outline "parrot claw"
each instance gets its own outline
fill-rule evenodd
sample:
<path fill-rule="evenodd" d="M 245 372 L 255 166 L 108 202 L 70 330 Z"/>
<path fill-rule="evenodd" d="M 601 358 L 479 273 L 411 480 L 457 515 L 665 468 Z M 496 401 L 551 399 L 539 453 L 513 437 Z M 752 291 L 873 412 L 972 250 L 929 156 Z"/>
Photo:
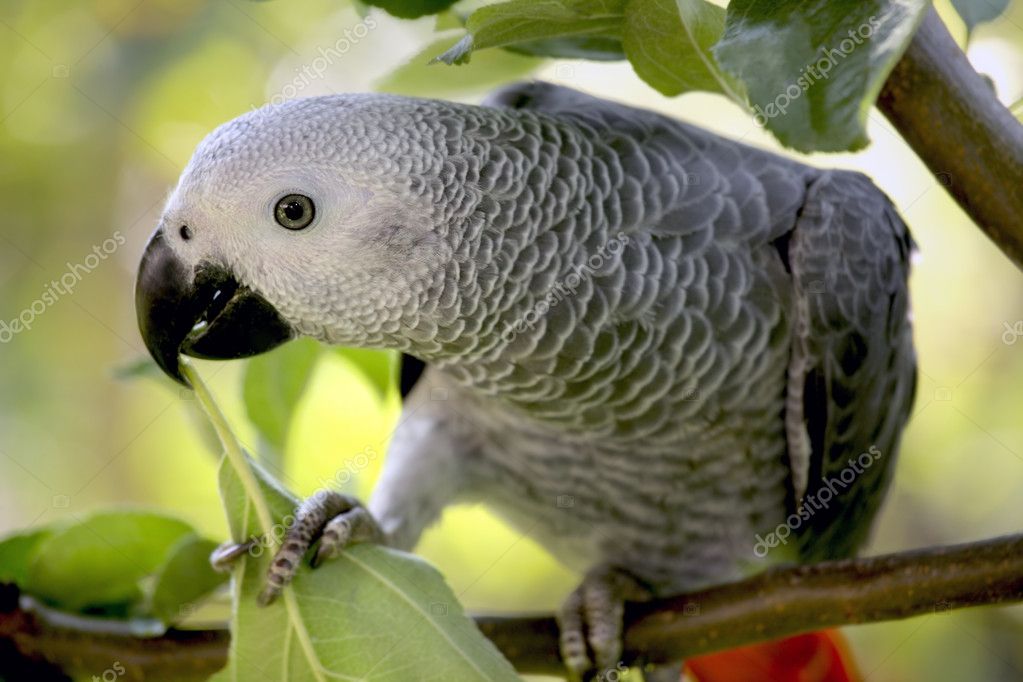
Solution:
<path fill-rule="evenodd" d="M 236 543 L 232 541 L 225 542 L 218 546 L 211 554 L 209 559 L 211 567 L 218 572 L 225 573 L 230 571 L 233 567 L 235 563 L 241 556 L 250 551 L 257 541 L 254 538 L 242 543 Z"/>
<path fill-rule="evenodd" d="M 295 575 L 307 550 L 319 539 L 320 545 L 311 563 L 313 567 L 338 554 L 347 546 L 359 542 L 381 542 L 384 536 L 375 520 L 360 502 L 354 498 L 331 491 L 324 491 L 306 500 L 296 511 L 294 520 L 286 532 L 281 545 L 272 559 L 267 572 L 266 584 L 258 599 L 260 605 L 268 605 L 276 598 Z"/>
<path fill-rule="evenodd" d="M 613 670 L 621 670 L 623 620 L 625 600 L 640 601 L 649 599 L 651 595 L 648 589 L 628 573 L 613 567 L 598 567 L 587 573 L 581 585 L 569 595 L 557 614 L 560 631 L 560 651 L 571 680 L 605 679 L 604 675 Z"/>

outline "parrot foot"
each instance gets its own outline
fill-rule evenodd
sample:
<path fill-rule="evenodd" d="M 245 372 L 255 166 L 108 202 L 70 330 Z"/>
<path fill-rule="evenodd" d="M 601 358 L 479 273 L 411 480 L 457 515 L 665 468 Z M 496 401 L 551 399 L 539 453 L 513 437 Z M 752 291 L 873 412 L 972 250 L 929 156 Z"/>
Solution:
<path fill-rule="evenodd" d="M 306 500 L 296 511 L 294 520 L 286 532 L 281 545 L 271 561 L 268 569 L 265 586 L 258 599 L 260 605 L 267 605 L 275 599 L 294 576 L 307 550 L 319 539 L 319 546 L 311 563 L 314 568 L 323 561 L 339 554 L 346 546 L 360 542 L 381 542 L 384 536 L 375 520 L 366 508 L 355 498 L 331 491 L 323 491 Z"/>
<path fill-rule="evenodd" d="M 265 586 L 257 599 L 262 606 L 272 602 L 295 575 L 306 552 L 319 539 L 319 546 L 310 564 L 315 567 L 325 560 L 335 557 L 347 546 L 360 542 L 383 542 L 384 535 L 368 510 L 355 498 L 331 491 L 323 491 L 301 503 L 285 533 L 280 547 L 272 558 L 267 573 Z M 210 556 L 211 565 L 216 571 L 228 571 L 239 557 L 251 551 L 260 541 L 258 537 L 242 543 L 227 542 L 219 546 Z"/>
<path fill-rule="evenodd" d="M 560 630 L 560 652 L 572 680 L 603 680 L 608 672 L 621 668 L 624 601 L 644 601 L 651 597 L 650 590 L 627 572 L 610 566 L 600 566 L 588 572 L 580 586 L 571 593 L 557 613 L 557 618 Z"/>

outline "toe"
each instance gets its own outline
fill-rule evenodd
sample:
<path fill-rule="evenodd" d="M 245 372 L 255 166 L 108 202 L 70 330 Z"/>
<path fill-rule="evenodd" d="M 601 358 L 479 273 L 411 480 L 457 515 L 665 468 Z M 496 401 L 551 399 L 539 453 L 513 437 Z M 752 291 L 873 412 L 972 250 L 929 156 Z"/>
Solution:
<path fill-rule="evenodd" d="M 319 565 L 323 561 L 339 554 L 346 547 L 357 542 L 381 542 L 382 534 L 376 522 L 368 511 L 364 507 L 358 506 L 331 519 L 324 528 L 320 541 L 320 545 L 312 562 L 314 567 Z"/>
<path fill-rule="evenodd" d="M 593 653 L 596 666 L 600 673 L 616 668 L 621 664 L 622 644 L 622 622 L 624 611 L 624 601 L 602 583 L 590 583 L 583 591 L 583 608 L 587 629 L 587 641 Z"/>
<path fill-rule="evenodd" d="M 560 646 L 563 659 L 574 679 L 585 678 L 595 674 L 597 679 L 605 679 L 610 671 L 622 671 L 623 635 L 623 621 L 625 601 L 649 598 L 649 590 L 627 573 L 614 567 L 598 567 L 588 573 L 580 587 L 572 593 L 559 612 L 558 619 L 561 630 Z"/>
<path fill-rule="evenodd" d="M 272 602 L 292 579 L 310 543 L 309 539 L 301 540 L 296 538 L 288 541 L 279 549 L 273 558 L 267 572 L 265 586 L 259 597 L 259 602 L 262 606 Z"/>
<path fill-rule="evenodd" d="M 588 656 L 582 607 L 582 590 L 580 589 L 572 593 L 559 610 L 557 616 L 560 633 L 559 643 L 562 659 L 569 672 L 571 679 L 580 680 L 592 667 L 592 662 Z"/>

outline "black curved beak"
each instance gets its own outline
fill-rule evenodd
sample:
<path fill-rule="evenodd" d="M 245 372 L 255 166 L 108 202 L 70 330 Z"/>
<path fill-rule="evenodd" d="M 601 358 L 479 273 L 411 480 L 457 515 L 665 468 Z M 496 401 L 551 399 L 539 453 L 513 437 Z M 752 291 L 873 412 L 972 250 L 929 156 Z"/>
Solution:
<path fill-rule="evenodd" d="M 190 270 L 175 255 L 168 245 L 162 229 L 154 233 L 144 252 L 136 281 L 135 298 L 139 329 L 147 348 L 157 363 L 170 377 L 187 386 L 179 366 L 179 353 L 206 359 L 236 359 L 263 353 L 293 338 L 294 331 L 271 304 L 257 292 L 240 285 L 227 268 L 217 264 L 203 263 Z"/>

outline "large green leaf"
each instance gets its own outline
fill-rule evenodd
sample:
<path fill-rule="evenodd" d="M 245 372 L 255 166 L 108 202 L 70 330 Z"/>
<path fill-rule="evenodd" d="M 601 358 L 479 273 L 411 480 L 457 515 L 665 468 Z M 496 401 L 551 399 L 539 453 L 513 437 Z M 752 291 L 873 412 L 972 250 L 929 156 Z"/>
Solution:
<path fill-rule="evenodd" d="M 541 60 L 497 50 L 487 51 L 475 56 L 471 63 L 460 67 L 456 74 L 438 72 L 444 65 L 431 64 L 432 58 L 452 45 L 452 38 L 443 38 L 434 42 L 417 54 L 407 63 L 377 82 L 373 88 L 377 91 L 411 96 L 434 97 L 444 97 L 472 91 L 484 90 L 527 76 L 542 64 Z"/>
<path fill-rule="evenodd" d="M 157 571 L 150 598 L 149 613 L 167 624 L 173 624 L 187 616 L 195 609 L 196 604 L 229 579 L 225 574 L 214 571 L 210 564 L 209 557 L 217 545 L 212 541 L 190 534 L 180 539 L 170 550 L 166 559 Z"/>
<path fill-rule="evenodd" d="M 620 39 L 625 0 L 513 0 L 483 7 L 472 13 L 465 24 L 469 35 L 437 58 L 449 64 L 467 62 L 472 51 L 492 47 L 501 47 L 570 38 L 578 39 L 587 38 Z"/>
<path fill-rule="evenodd" d="M 11 583 L 22 586 L 26 583 L 29 569 L 36 551 L 40 544 L 54 532 L 49 528 L 40 528 L 29 531 L 17 533 L 9 536 L 0 541 L 0 583 Z"/>
<path fill-rule="evenodd" d="M 903 52 L 928 6 L 927 0 L 867 0 L 855 3 L 842 3 L 825 0 L 733 0 L 728 6 L 724 36 L 714 50 L 719 64 L 745 82 L 757 122 L 772 131 L 784 145 L 806 152 L 855 150 L 867 145 L 866 122 L 869 111 L 890 71 Z"/>
<path fill-rule="evenodd" d="M 258 551 L 239 560 L 233 584 L 232 644 L 227 668 L 213 678 L 217 682 L 270 679 L 286 682 L 340 680 L 388 681 L 517 680 L 513 669 L 463 612 L 454 595 L 436 570 L 415 557 L 373 545 L 359 545 L 314 570 L 304 566 L 281 598 L 268 607 L 257 607 L 257 597 L 265 580 L 270 551 Z M 232 531 L 236 540 L 262 534 L 255 509 L 237 473 L 225 459 L 220 472 L 221 493 Z M 277 524 L 292 512 L 297 502 L 252 461 L 261 496 Z"/>
<path fill-rule="evenodd" d="M 244 378 L 243 393 L 247 414 L 267 443 L 280 453 L 284 450 L 295 410 L 305 390 L 321 351 L 319 344 L 311 339 L 299 339 L 268 353 L 253 358 L 249 361 Z"/>
<path fill-rule="evenodd" d="M 128 510 L 99 512 L 46 536 L 35 548 L 23 586 L 24 591 L 68 610 L 124 604 L 139 601 L 142 596 L 140 580 L 155 571 L 164 561 L 171 547 L 181 539 L 193 532 L 189 525 L 179 520 L 155 512 Z"/>
<path fill-rule="evenodd" d="M 663 94 L 673 96 L 689 91 L 701 90 L 721 93 L 738 102 L 745 102 L 742 86 L 720 68 L 711 52 L 712 46 L 721 38 L 725 23 L 725 10 L 704 0 L 630 0 L 626 6 L 623 44 L 625 52 L 636 73 L 646 82 Z"/>

